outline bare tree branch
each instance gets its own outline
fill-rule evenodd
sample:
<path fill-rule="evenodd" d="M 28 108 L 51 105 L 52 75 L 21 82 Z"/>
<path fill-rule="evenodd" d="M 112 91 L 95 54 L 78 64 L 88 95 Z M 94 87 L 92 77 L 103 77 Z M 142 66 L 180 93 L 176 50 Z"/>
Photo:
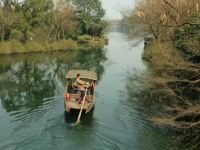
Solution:
<path fill-rule="evenodd" d="M 200 23 L 193 23 L 188 20 L 190 19 L 188 19 L 175 7 L 169 2 L 166 0 L 161 0 L 168 5 L 170 7 L 174 9 L 177 13 L 178 14 L 185 20 L 185 22 L 179 25 L 175 26 L 168 25 L 164 25 L 162 26 L 171 27 L 179 27 L 183 26 L 187 24 L 194 25 L 200 25 Z"/>

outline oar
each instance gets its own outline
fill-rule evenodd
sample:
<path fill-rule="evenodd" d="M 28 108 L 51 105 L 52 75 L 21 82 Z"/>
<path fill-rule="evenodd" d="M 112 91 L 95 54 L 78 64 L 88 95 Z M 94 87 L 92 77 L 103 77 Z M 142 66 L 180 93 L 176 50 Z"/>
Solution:
<path fill-rule="evenodd" d="M 76 124 L 77 126 L 80 122 L 80 120 L 83 109 L 85 102 L 86 98 L 87 88 L 86 88 L 83 100 L 81 108 L 77 119 Z"/>

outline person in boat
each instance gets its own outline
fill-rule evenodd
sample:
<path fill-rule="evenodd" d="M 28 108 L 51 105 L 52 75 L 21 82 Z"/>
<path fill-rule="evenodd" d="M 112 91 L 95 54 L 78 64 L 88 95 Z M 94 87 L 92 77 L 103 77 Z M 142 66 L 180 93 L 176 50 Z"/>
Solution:
<path fill-rule="evenodd" d="M 75 82 L 74 85 L 76 87 L 80 90 L 81 94 L 81 98 L 80 96 L 81 100 L 80 98 L 79 102 L 80 104 L 83 100 L 85 93 L 85 88 L 88 88 L 89 83 L 80 79 L 81 75 L 80 77 L 80 74 L 77 74 L 77 77 Z"/>

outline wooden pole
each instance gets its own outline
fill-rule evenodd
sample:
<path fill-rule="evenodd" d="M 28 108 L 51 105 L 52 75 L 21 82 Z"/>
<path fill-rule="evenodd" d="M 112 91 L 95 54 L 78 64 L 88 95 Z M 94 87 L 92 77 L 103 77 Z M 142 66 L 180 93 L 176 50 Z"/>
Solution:
<path fill-rule="evenodd" d="M 80 120 L 83 109 L 85 103 L 87 92 L 87 88 L 86 88 L 83 100 L 81 108 L 77 119 L 76 124 L 77 126 L 80 122 Z"/>

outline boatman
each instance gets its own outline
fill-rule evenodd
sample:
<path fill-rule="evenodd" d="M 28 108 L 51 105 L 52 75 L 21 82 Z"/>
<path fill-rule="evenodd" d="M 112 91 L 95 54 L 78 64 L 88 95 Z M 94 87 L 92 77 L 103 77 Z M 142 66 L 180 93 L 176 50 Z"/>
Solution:
<path fill-rule="evenodd" d="M 74 86 L 77 86 L 81 93 L 81 99 L 79 103 L 81 103 L 83 100 L 85 93 L 85 88 L 88 88 L 89 87 L 89 83 L 80 79 L 81 75 L 80 77 L 80 74 L 77 74 L 77 78 L 74 84 Z"/>

